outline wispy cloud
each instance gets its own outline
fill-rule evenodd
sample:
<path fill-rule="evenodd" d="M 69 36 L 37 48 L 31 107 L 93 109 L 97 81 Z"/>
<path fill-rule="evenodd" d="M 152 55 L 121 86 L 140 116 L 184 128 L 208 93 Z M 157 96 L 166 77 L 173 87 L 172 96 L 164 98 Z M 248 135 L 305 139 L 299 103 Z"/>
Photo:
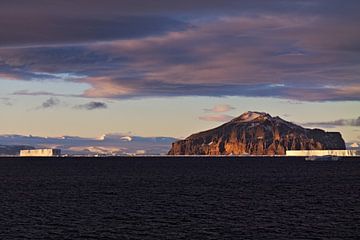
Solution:
<path fill-rule="evenodd" d="M 12 100 L 10 98 L 6 97 L 0 97 L 0 102 L 3 102 L 1 103 L 7 106 L 12 106 L 13 104 Z"/>
<path fill-rule="evenodd" d="M 291 117 L 291 114 L 290 114 L 285 113 L 281 115 L 286 118 L 287 118 Z"/>
<path fill-rule="evenodd" d="M 214 114 L 212 115 L 208 115 L 200 116 L 199 119 L 205 121 L 222 122 L 226 122 L 231 120 L 235 117 L 233 116 L 232 116 L 224 114 Z"/>
<path fill-rule="evenodd" d="M 227 112 L 235 109 L 235 108 L 228 104 L 219 104 L 217 105 L 216 105 L 212 108 L 208 109 L 204 109 L 205 112 L 220 113 Z"/>
<path fill-rule="evenodd" d="M 48 108 L 52 108 L 59 105 L 60 104 L 60 100 L 56 98 L 52 97 L 48 99 L 44 102 L 42 104 L 40 108 L 46 109 Z"/>
<path fill-rule="evenodd" d="M 77 104 L 74 108 L 78 109 L 91 110 L 102 109 L 106 109 L 108 107 L 106 103 L 102 102 L 89 102 L 89 103 L 78 105 Z"/>
<path fill-rule="evenodd" d="M 50 92 L 44 91 L 32 91 L 24 90 L 20 90 L 12 93 L 12 95 L 32 96 L 46 96 L 63 97 L 80 97 L 80 95 L 78 95 L 62 94 Z"/>
<path fill-rule="evenodd" d="M 330 121 L 316 122 L 311 122 L 303 124 L 303 125 L 310 126 L 318 126 L 329 127 L 344 126 L 348 126 L 359 127 L 360 125 L 360 117 L 356 118 L 358 119 L 342 119 Z"/>

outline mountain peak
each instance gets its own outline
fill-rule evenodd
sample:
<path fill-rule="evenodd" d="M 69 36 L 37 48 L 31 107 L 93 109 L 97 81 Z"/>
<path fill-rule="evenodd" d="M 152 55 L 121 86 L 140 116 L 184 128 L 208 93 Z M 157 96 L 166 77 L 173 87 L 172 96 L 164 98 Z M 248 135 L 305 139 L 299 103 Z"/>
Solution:
<path fill-rule="evenodd" d="M 242 114 L 238 117 L 232 120 L 232 122 L 243 122 L 243 123 L 256 121 L 259 120 L 264 120 L 273 117 L 269 114 L 264 112 L 250 111 L 248 111 Z"/>
<path fill-rule="evenodd" d="M 240 155 L 244 154 L 261 155 L 284 155 L 287 150 L 325 150 L 330 149 L 334 150 L 341 149 L 345 149 L 345 143 L 340 133 L 336 132 L 328 132 L 318 129 L 307 129 L 293 123 L 286 121 L 279 117 L 272 117 L 269 113 L 261 112 L 249 111 L 242 114 L 238 117 L 216 128 L 193 134 L 184 140 L 179 140 L 172 145 L 169 155 Z"/>

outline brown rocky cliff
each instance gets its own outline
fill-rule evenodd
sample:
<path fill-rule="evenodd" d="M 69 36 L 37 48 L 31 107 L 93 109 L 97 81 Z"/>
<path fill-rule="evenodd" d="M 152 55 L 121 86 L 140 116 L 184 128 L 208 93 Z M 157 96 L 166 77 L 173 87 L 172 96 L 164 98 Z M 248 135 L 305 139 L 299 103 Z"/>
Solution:
<path fill-rule="evenodd" d="M 221 126 L 210 130 L 194 134 L 185 139 L 173 143 L 168 155 L 240 155 L 244 154 L 259 155 L 284 155 L 287 150 L 324 150 L 328 149 L 341 150 L 346 148 L 345 143 L 340 133 L 336 132 L 328 132 L 318 129 L 307 129 L 292 123 L 286 121 L 278 117 L 273 117 L 266 113 L 252 112 L 246 112 L 240 116 Z"/>

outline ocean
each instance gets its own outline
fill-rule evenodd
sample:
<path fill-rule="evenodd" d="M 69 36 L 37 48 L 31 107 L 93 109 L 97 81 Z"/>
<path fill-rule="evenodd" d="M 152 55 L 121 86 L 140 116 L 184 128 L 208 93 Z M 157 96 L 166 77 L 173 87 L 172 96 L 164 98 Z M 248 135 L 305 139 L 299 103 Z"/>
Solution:
<path fill-rule="evenodd" d="M 196 239 L 360 239 L 360 161 L 352 160 L 333 162 L 306 162 L 298 158 L 216 158 L 186 157 L 178 158 L 152 157 L 146 158 L 136 157 L 116 157 L 106 158 L 0 158 L 0 239 Z"/>

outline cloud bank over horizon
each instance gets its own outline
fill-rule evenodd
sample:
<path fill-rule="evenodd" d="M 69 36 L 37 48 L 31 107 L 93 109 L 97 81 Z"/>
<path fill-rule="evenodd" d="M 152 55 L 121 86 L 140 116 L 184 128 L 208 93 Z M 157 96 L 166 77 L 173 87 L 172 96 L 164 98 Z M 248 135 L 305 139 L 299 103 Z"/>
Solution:
<path fill-rule="evenodd" d="M 87 138 L 76 136 L 48 137 L 15 135 L 0 135 L 0 145 L 12 146 L 19 145 L 31 146 L 37 148 L 60 148 L 63 154 L 68 154 L 93 155 L 102 154 L 131 155 L 142 155 L 146 154 L 163 155 L 167 153 L 171 146 L 172 143 L 178 139 L 167 137 L 146 137 L 111 133 L 113 134 L 106 134 L 98 138 Z"/>
<path fill-rule="evenodd" d="M 0 41 L 0 79 L 15 81 L 61 81 L 87 84 L 88 88 L 78 96 L 88 98 L 128 99 L 150 97 L 202 96 L 226 96 L 269 97 L 303 101 L 360 101 L 360 42 L 359 15 L 360 5 L 358 1 L 323 0 L 271 1 L 200 0 L 183 2 L 159 0 L 154 5 L 144 0 L 106 1 L 102 2 L 78 0 L 69 2 L 21 1 L 1 1 L 0 6 L 0 33 L 2 37 Z M 17 95 L 57 95 L 51 91 L 33 92 L 29 89 L 13 92 Z"/>
<path fill-rule="evenodd" d="M 306 123 L 303 125 L 308 126 L 317 126 L 330 127 L 343 126 L 360 127 L 360 117 L 359 117 L 355 119 L 341 119 L 330 121 L 316 122 L 312 122 Z"/>

